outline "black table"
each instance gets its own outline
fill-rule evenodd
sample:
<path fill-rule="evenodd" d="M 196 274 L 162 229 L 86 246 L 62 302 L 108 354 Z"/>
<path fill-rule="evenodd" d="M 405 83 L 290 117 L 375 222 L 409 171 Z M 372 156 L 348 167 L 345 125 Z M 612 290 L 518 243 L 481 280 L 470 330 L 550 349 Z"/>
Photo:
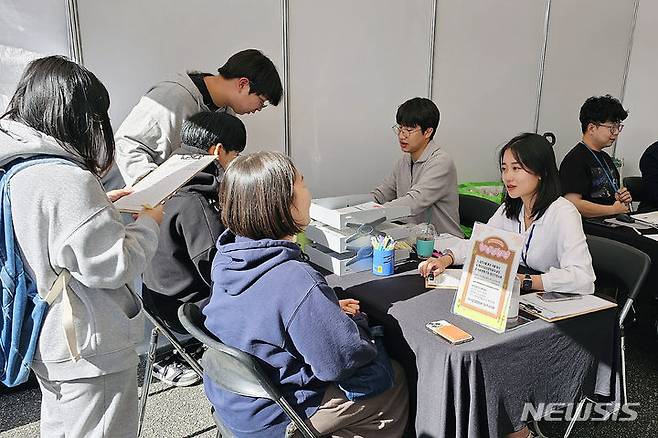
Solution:
<path fill-rule="evenodd" d="M 615 397 L 618 393 L 618 351 L 615 309 L 598 312 L 551 324 L 537 319 L 515 330 L 501 334 L 497 334 L 469 320 L 450 313 L 455 291 L 424 288 L 424 281 L 413 267 L 407 267 L 407 272 L 398 272 L 392 277 L 377 277 L 368 272 L 342 276 L 328 275 L 327 280 L 340 296 L 349 296 L 360 300 L 362 309 L 373 319 L 385 326 L 385 342 L 390 355 L 401 363 L 407 374 L 410 390 L 411 419 L 415 418 L 416 437 L 498 437 L 523 427 L 521 419 L 524 403 L 577 402 L 584 395 L 598 394 Z M 475 340 L 454 347 L 425 329 L 426 322 L 446 319 L 473 335 Z"/>

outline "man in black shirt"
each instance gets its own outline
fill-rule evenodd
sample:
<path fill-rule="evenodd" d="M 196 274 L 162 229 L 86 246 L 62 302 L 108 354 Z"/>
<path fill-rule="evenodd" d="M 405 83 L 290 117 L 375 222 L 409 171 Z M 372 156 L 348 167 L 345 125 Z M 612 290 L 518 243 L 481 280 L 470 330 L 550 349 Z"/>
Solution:
<path fill-rule="evenodd" d="M 583 134 L 582 139 L 565 157 L 560 166 L 560 177 L 564 196 L 574 204 L 583 217 L 594 217 L 627 213 L 632 200 L 630 192 L 620 184 L 620 176 L 612 159 L 603 149 L 612 145 L 623 128 L 622 122 L 629 115 L 617 99 L 609 95 L 588 98 L 581 108 L 579 117 Z"/>

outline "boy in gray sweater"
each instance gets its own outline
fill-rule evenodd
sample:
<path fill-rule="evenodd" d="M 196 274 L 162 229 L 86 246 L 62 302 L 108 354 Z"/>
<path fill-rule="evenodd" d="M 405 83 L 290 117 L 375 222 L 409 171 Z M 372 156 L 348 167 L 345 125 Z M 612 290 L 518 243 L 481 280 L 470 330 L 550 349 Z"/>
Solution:
<path fill-rule="evenodd" d="M 398 137 L 399 145 L 405 154 L 398 160 L 392 173 L 377 187 L 371 192 L 375 201 L 388 206 L 410 206 L 412 216 L 406 220 L 415 224 L 431 222 L 439 233 L 449 233 L 459 237 L 464 237 L 459 225 L 459 205 L 457 187 L 457 172 L 453 161 L 449 154 L 432 141 L 439 123 L 440 114 L 436 105 L 429 99 L 417 97 L 405 102 L 397 109 L 396 124 L 393 128 Z"/>
<path fill-rule="evenodd" d="M 134 107 L 116 132 L 116 163 L 121 175 L 115 170 L 103 181 L 107 189 L 123 187 L 123 181 L 127 185 L 132 185 L 160 165 L 180 146 L 180 133 L 183 122 L 198 111 L 218 111 L 239 114 L 249 114 L 259 111 L 270 104 L 276 106 L 281 99 L 283 90 L 280 78 L 275 66 L 269 58 L 256 49 L 247 49 L 232 55 L 223 66 L 218 69 L 218 75 L 195 72 L 183 73 L 153 86 Z"/>

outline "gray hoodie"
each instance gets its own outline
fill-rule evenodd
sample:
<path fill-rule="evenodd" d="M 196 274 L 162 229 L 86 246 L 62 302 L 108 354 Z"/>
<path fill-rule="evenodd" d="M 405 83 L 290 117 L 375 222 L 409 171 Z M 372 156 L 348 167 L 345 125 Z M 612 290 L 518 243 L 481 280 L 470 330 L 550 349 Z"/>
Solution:
<path fill-rule="evenodd" d="M 56 140 L 17 122 L 0 119 L 0 167 L 16 158 L 42 154 L 61 156 L 77 162 L 80 166 L 61 164 L 36 164 L 16 174 L 10 182 L 12 213 L 16 236 L 27 271 L 35 279 L 40 292 L 48 291 L 61 271 L 66 268 L 71 274 L 69 288 L 77 345 L 81 358 L 76 362 L 72 360 L 63 329 L 62 318 L 64 314 L 61 294 L 53 303 L 45 319 L 33 365 L 34 372 L 50 380 L 66 380 L 96 376 L 124 370 L 136 365 L 135 345 L 143 338 L 143 320 L 140 306 L 127 288 L 143 272 L 156 250 L 159 232 L 157 223 L 145 214 L 128 226 L 123 224 L 119 213 L 109 201 L 97 177 L 84 168 L 82 159 L 64 150 Z"/>
<path fill-rule="evenodd" d="M 183 122 L 192 115 L 200 111 L 210 110 L 203 102 L 203 96 L 187 73 L 179 73 L 174 78 L 156 84 L 142 97 L 123 122 L 116 133 L 116 163 L 126 184 L 130 186 L 153 170 L 170 156 L 172 152 L 181 146 L 180 132 Z M 217 111 L 233 111 L 225 107 Z"/>

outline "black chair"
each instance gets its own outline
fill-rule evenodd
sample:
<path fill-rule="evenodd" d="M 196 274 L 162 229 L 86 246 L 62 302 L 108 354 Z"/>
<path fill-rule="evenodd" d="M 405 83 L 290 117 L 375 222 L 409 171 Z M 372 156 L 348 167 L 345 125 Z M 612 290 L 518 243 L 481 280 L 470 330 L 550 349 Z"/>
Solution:
<path fill-rule="evenodd" d="M 197 305 L 191 303 L 187 303 L 179 308 L 178 313 L 181 323 L 189 333 L 208 347 L 203 357 L 204 369 L 207 376 L 218 386 L 223 389 L 243 396 L 265 398 L 275 401 L 288 416 L 301 434 L 306 438 L 311 438 L 315 436 L 303 419 L 299 416 L 285 399 L 279 390 L 270 381 L 254 356 L 224 344 L 205 328 L 204 323 L 205 317 Z M 215 412 L 215 417 L 219 431 L 218 436 L 229 438 L 233 436 L 221 422 Z"/>
<path fill-rule="evenodd" d="M 133 292 L 133 296 L 141 302 L 144 314 L 154 327 L 151 331 L 149 346 L 143 377 L 142 389 L 139 397 L 138 420 L 138 426 L 137 437 L 141 436 L 146 409 L 146 405 L 153 374 L 153 366 L 155 359 L 159 337 L 160 333 L 166 337 L 172 345 L 175 351 L 177 351 L 196 373 L 201 379 L 203 376 L 203 370 L 200 364 L 186 351 L 184 347 L 178 340 L 173 332 L 155 315 L 148 311 L 141 296 Z"/>
<path fill-rule="evenodd" d="M 622 391 L 621 401 L 624 406 L 628 403 L 625 357 L 625 345 L 624 322 L 631 308 L 641 289 L 650 268 L 651 260 L 647 254 L 629 245 L 599 236 L 587 235 L 587 242 L 592 259 L 594 271 L 597 277 L 602 276 L 615 279 L 627 293 L 627 298 L 619 314 L 618 323 L 620 330 L 620 342 Z M 567 438 L 580 413 L 582 407 L 589 398 L 584 398 L 578 405 L 565 435 Z"/>
<path fill-rule="evenodd" d="M 459 208 L 460 224 L 472 228 L 475 222 L 487 223 L 500 206 L 492 201 L 482 198 L 474 196 L 459 194 Z"/>

